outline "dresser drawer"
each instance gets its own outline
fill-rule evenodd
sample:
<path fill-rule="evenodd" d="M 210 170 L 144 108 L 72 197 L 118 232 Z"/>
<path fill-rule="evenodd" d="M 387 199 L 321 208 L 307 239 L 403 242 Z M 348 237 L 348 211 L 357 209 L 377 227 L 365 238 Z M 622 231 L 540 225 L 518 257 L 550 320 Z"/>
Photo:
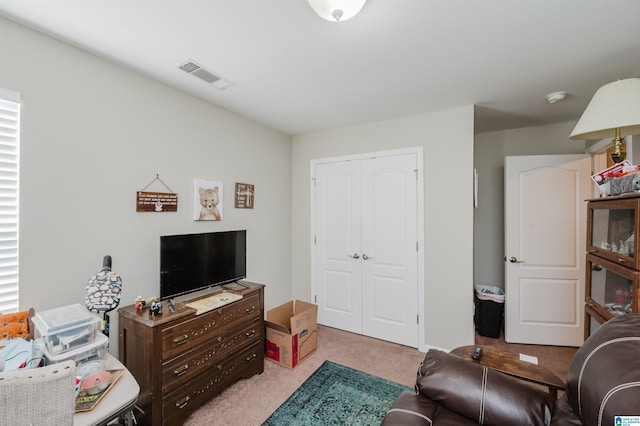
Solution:
<path fill-rule="evenodd" d="M 262 342 L 264 334 L 264 325 L 260 318 L 256 317 L 251 321 L 243 322 L 234 327 L 229 327 L 219 333 L 213 338 L 189 351 L 182 354 L 164 363 L 162 369 L 162 388 L 164 394 L 176 388 L 182 383 L 196 378 L 205 371 L 223 361 L 232 353 L 240 351 L 256 342 Z"/>
<path fill-rule="evenodd" d="M 163 416 L 166 424 L 181 424 L 194 409 L 199 407 L 214 396 L 220 393 L 230 384 L 241 378 L 246 378 L 263 372 L 264 366 L 264 346 L 262 341 L 255 344 L 238 354 L 234 355 L 214 366 L 210 367 L 209 373 L 182 386 L 177 390 L 166 395 L 163 400 Z"/>
<path fill-rule="evenodd" d="M 260 308 L 260 299 L 258 294 L 254 294 L 237 302 L 211 311 L 182 322 L 176 325 L 168 327 L 162 330 L 162 356 L 163 360 L 171 358 L 192 348 L 201 343 L 217 337 L 225 326 L 231 326 L 235 323 L 241 321 L 245 321 L 251 317 L 262 317 L 262 312 Z"/>

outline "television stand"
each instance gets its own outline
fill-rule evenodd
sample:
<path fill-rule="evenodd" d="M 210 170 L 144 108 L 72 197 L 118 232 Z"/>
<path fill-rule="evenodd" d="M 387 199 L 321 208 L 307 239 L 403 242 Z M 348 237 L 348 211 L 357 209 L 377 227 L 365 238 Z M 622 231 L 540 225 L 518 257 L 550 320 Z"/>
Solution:
<path fill-rule="evenodd" d="M 246 290 L 252 287 L 249 283 L 242 281 L 234 281 L 225 284 L 221 284 L 220 286 L 223 290 L 230 291 L 234 291 L 241 292 Z"/>
<path fill-rule="evenodd" d="M 238 280 L 238 281 L 233 282 L 245 288 L 249 288 L 249 286 L 245 284 L 242 280 Z"/>
<path fill-rule="evenodd" d="M 174 298 L 171 298 L 168 300 L 169 310 L 174 313 L 177 312 L 177 309 Z"/>
<path fill-rule="evenodd" d="M 162 316 L 150 317 L 137 311 L 133 305 L 119 308 L 119 359 L 133 375 L 140 386 L 140 393 L 137 404 L 144 413 L 139 422 L 140 425 L 167 425 L 182 424 L 188 416 L 237 381 L 264 372 L 265 335 L 264 316 L 264 285 L 245 282 L 249 287 L 238 292 L 243 298 L 197 316 L 196 310 L 179 304 L 178 312 L 165 312 Z"/>

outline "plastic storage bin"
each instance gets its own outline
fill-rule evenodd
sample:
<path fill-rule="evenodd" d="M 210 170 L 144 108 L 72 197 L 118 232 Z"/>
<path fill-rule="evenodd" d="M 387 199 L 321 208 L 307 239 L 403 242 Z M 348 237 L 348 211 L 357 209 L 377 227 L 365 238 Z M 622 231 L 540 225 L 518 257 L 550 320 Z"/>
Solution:
<path fill-rule="evenodd" d="M 35 327 L 34 338 L 41 339 L 48 353 L 54 355 L 75 349 L 80 346 L 95 341 L 99 333 L 101 321 L 100 317 L 91 313 L 80 304 L 75 304 L 36 313 L 32 319 Z"/>
<path fill-rule="evenodd" d="M 493 286 L 479 285 L 475 285 L 474 300 L 474 321 L 476 330 L 480 335 L 494 338 L 498 338 L 500 334 L 504 309 L 504 303 L 505 293 L 501 288 Z"/>
<path fill-rule="evenodd" d="M 100 362 L 103 369 L 106 362 L 106 355 L 108 351 L 109 341 L 108 337 L 102 333 L 98 333 L 94 341 L 75 348 L 76 349 L 53 355 L 48 352 L 46 348 L 44 351 L 45 359 L 45 364 L 48 365 L 70 360 L 75 361 L 77 366 L 84 363 L 91 362 Z"/>

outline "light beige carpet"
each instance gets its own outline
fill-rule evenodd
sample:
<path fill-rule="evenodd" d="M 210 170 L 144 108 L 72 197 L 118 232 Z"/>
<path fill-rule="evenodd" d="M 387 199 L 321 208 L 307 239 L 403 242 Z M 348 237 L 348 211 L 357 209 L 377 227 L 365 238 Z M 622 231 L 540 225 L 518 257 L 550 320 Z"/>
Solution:
<path fill-rule="evenodd" d="M 318 327 L 318 348 L 316 352 L 292 370 L 284 368 L 266 359 L 264 373 L 238 382 L 217 397 L 213 399 L 192 415 L 185 424 L 190 426 L 211 425 L 261 425 L 312 373 L 326 360 L 340 364 L 405 385 L 413 387 L 417 369 L 425 354 L 415 349 L 322 326 Z"/>
<path fill-rule="evenodd" d="M 413 387 L 418 367 L 425 354 L 415 349 L 319 325 L 318 334 L 318 348 L 316 352 L 292 370 L 277 365 L 265 359 L 265 372 L 249 379 L 239 381 L 191 415 L 184 425 L 190 426 L 211 425 L 261 425 L 315 370 L 326 360 L 340 364 L 411 387 Z M 477 336 L 476 343 L 498 345 L 514 352 L 522 352 L 539 357 L 539 363 L 555 372 L 560 378 L 565 379 L 567 370 L 576 348 L 564 348 L 506 344 L 502 338 L 490 339 Z"/>

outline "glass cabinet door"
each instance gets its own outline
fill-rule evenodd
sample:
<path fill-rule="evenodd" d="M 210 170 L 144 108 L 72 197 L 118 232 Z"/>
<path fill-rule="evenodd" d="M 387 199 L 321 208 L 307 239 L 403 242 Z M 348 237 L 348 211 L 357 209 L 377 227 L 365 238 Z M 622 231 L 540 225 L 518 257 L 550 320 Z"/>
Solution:
<path fill-rule="evenodd" d="M 639 203 L 638 199 L 621 199 L 605 201 L 593 201 L 588 204 L 588 227 L 587 244 L 588 252 L 605 258 L 619 264 L 636 269 L 640 269 L 640 260 L 636 256 L 638 249 L 638 239 L 636 235 L 638 227 Z"/>
<path fill-rule="evenodd" d="M 640 272 L 620 266 L 620 265 L 592 255 L 587 255 L 586 262 L 587 271 L 586 300 L 587 305 L 607 320 L 614 316 L 637 312 L 637 298 L 635 294 L 640 277 Z"/>

